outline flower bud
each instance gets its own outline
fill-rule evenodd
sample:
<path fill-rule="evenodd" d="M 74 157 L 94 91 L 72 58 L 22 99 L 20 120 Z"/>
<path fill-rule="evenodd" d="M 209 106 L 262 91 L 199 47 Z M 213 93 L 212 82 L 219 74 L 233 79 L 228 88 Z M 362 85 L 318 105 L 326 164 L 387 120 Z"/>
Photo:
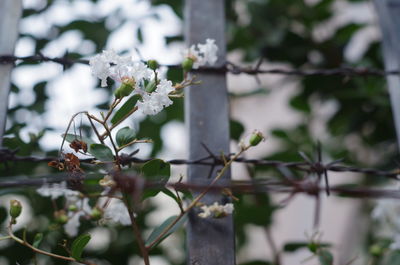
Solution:
<path fill-rule="evenodd" d="M 72 212 L 76 212 L 78 209 L 78 208 L 75 204 L 71 204 L 70 206 L 69 204 L 68 210 Z"/>
<path fill-rule="evenodd" d="M 265 138 L 261 132 L 256 130 L 257 131 L 254 131 L 250 137 L 249 142 L 249 143 L 251 146 L 255 146 L 259 144 L 259 143 L 265 139 Z"/>
<path fill-rule="evenodd" d="M 67 223 L 69 219 L 64 210 L 61 210 L 54 213 L 55 220 L 57 223 L 62 224 L 62 225 Z"/>
<path fill-rule="evenodd" d="M 317 243 L 313 242 L 310 242 L 307 246 L 309 250 L 313 253 L 316 253 L 318 249 L 318 247 Z"/>
<path fill-rule="evenodd" d="M 123 77 L 121 86 L 114 92 L 114 94 L 116 98 L 121 98 L 130 95 L 131 93 L 135 88 L 135 80 L 131 78 L 124 78 Z"/>
<path fill-rule="evenodd" d="M 20 215 L 22 211 L 22 207 L 21 203 L 17 200 L 11 200 L 10 203 L 10 215 L 14 221 Z"/>
<path fill-rule="evenodd" d="M 159 65 L 157 61 L 155 60 L 148 60 L 148 61 L 147 63 L 149 68 L 153 70 L 153 71 L 157 69 Z"/>
<path fill-rule="evenodd" d="M 183 70 L 185 71 L 183 72 L 188 72 L 192 69 L 194 62 L 195 61 L 191 58 L 188 57 L 184 59 L 181 65 Z"/>
<path fill-rule="evenodd" d="M 226 212 L 220 211 L 216 211 L 215 213 L 214 211 L 214 215 L 213 217 L 217 219 L 225 217 L 228 215 Z"/>
<path fill-rule="evenodd" d="M 150 93 L 156 90 L 157 85 L 155 81 L 156 80 L 153 80 L 151 81 L 147 84 L 145 88 L 146 92 Z"/>
<path fill-rule="evenodd" d="M 383 251 L 384 251 L 381 246 L 377 245 L 379 244 L 375 244 L 371 246 L 370 245 L 369 252 L 370 254 L 376 257 L 378 257 L 383 255 Z"/>
<path fill-rule="evenodd" d="M 98 220 L 102 218 L 103 212 L 102 210 L 97 207 L 93 208 L 91 213 L 90 216 L 93 220 Z"/>

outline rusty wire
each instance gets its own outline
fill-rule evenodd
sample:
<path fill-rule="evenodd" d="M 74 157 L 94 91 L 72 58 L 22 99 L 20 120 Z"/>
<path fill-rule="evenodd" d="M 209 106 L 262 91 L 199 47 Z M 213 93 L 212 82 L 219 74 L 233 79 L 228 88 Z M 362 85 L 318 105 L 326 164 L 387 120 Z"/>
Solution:
<path fill-rule="evenodd" d="M 344 67 L 328 69 L 301 69 L 279 68 L 261 69 L 262 58 L 253 66 L 241 66 L 228 61 L 223 65 L 219 67 L 203 67 L 197 70 L 201 72 L 217 72 L 230 73 L 235 75 L 244 74 L 250 75 L 271 74 L 295 76 L 335 76 L 356 77 L 354 76 L 362 77 L 373 76 L 382 77 L 390 75 L 399 75 L 400 71 L 396 70 L 391 70 L 387 71 L 373 68 L 364 68 Z M 14 63 L 19 62 L 30 62 L 34 63 L 47 62 L 52 62 L 60 64 L 65 69 L 75 64 L 83 64 L 88 65 L 90 60 L 84 59 L 77 59 L 69 58 L 67 54 L 62 57 L 49 57 L 42 54 L 36 54 L 38 55 L 26 56 L 4 55 L 0 55 L 0 64 Z M 169 68 L 180 68 L 180 65 L 163 65 Z"/>
<path fill-rule="evenodd" d="M 342 165 L 342 159 L 337 160 L 323 164 L 321 157 L 321 150 L 319 146 L 317 150 L 317 161 L 313 161 L 300 151 L 300 155 L 303 159 L 298 161 L 288 162 L 275 160 L 257 159 L 248 159 L 240 157 L 234 160 L 233 162 L 278 169 L 287 168 L 305 172 L 308 174 L 314 174 L 322 178 L 324 175 L 327 180 L 327 172 L 350 173 L 357 173 L 374 176 L 378 176 L 396 180 L 398 180 L 398 175 L 400 174 L 400 170 L 396 168 L 392 170 L 383 170 L 371 168 L 366 168 L 346 165 Z M 206 155 L 198 159 L 189 160 L 187 159 L 175 159 L 167 160 L 166 162 L 172 165 L 200 165 L 214 167 L 223 166 L 225 161 L 229 160 L 234 154 L 232 153 L 223 157 L 220 155 L 215 155 L 210 152 Z M 5 148 L 0 148 L 0 163 L 8 164 L 10 162 L 48 162 L 56 160 L 60 159 L 57 157 L 18 156 L 17 154 L 17 150 L 12 150 Z M 135 157 L 137 150 L 129 154 L 122 153 L 120 156 L 120 163 L 123 165 L 128 165 L 132 163 L 137 163 L 141 164 L 152 160 L 155 158 L 141 158 Z M 93 158 L 86 158 L 79 161 L 84 164 L 92 164 L 96 160 Z"/>

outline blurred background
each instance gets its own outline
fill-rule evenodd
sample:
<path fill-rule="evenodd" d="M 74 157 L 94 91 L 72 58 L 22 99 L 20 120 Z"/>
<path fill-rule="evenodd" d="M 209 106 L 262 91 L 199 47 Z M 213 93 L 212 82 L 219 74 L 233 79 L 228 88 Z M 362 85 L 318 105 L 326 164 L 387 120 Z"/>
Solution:
<path fill-rule="evenodd" d="M 321 142 L 324 162 L 344 158 L 344 164 L 389 169 L 396 166 L 396 140 L 385 77 L 259 75 L 257 79 L 253 76 L 227 74 L 230 100 L 232 151 L 237 151 L 237 141 L 257 128 L 267 136 L 266 142 L 246 153 L 245 157 L 287 161 L 300 161 L 299 150 L 314 158 L 317 140 Z M 383 69 L 379 27 L 373 4 L 365 0 L 226 0 L 226 28 L 228 60 L 241 65 L 254 65 L 262 58 L 261 68 L 310 69 L 349 67 L 367 67 Z M 154 59 L 164 65 L 180 63 L 183 44 L 183 0 L 23 0 L 24 9 L 15 55 L 22 56 L 41 54 L 51 57 L 88 58 L 106 49 L 113 49 L 120 54 L 131 54 L 138 60 Z M 56 156 L 62 140 L 61 136 L 74 112 L 85 110 L 96 114 L 107 108 L 112 98 L 112 86 L 101 88 L 99 80 L 92 76 L 88 66 L 76 64 L 66 68 L 51 62 L 17 62 L 12 77 L 12 90 L 10 96 L 5 147 L 12 149 L 19 148 L 18 155 Z M 240 200 L 235 203 L 235 224 L 237 236 L 237 264 L 256 265 L 272 264 L 271 236 L 281 256 L 282 264 L 298 264 L 313 255 L 306 246 L 312 238 L 313 228 L 314 199 L 306 195 L 298 195 L 284 207 L 279 207 L 280 203 L 288 195 L 238 195 Z M 375 238 L 370 213 L 374 201 L 332 197 L 322 196 L 321 224 L 319 229 L 322 242 L 329 242 L 337 264 L 366 264 L 371 260 L 369 249 Z M 153 144 L 139 144 L 139 157 L 158 157 L 164 159 L 187 158 L 183 105 L 183 99 L 175 99 L 174 104 L 155 116 L 136 114 L 124 124 L 136 129 L 138 137 L 152 138 Z M 86 254 L 95 258 L 98 264 L 140 264 L 139 253 L 129 227 L 92 227 L 91 223 L 82 223 L 81 231 L 89 230 L 93 237 Z M 0 189 L 0 228 L 5 227 L 6 207 L 10 198 L 18 197 L 29 206 L 24 208 L 24 221 L 19 227 L 29 224 L 28 235 L 42 230 L 46 236 L 43 247 L 57 250 L 59 241 L 66 237 L 60 229 L 51 229 L 53 222 L 49 201 L 38 196 L 33 189 Z M 185 264 L 184 231 L 180 231 L 163 242 L 152 253 L 152 264 Z M 147 233 L 162 220 L 179 211 L 173 201 L 161 195 L 146 202 L 146 210 L 138 220 Z M 0 164 L 0 177 L 4 179 L 41 177 L 55 172 L 44 163 L 14 162 L 7 165 Z M 4 240 L 0 244 L 0 264 L 31 264 L 33 254 L 23 247 Z M 254 178 L 280 178 L 280 172 L 263 166 L 248 167 L 235 163 L 232 172 L 233 178 L 239 180 Z M 359 174 L 330 174 L 331 184 L 383 185 L 388 183 L 382 178 L 367 178 Z M 181 79 L 181 71 L 174 69 L 164 69 L 167 78 L 175 82 Z M 38 256 L 38 264 L 67 264 L 61 261 Z M 174 166 L 173 171 L 174 180 L 185 174 L 185 166 Z M 292 249 L 286 246 L 294 242 L 306 242 L 305 246 Z M 90 127 L 83 120 L 82 127 L 83 133 L 90 136 Z M 303 264 L 318 264 L 318 259 L 314 258 Z M 264 202 L 260 206 L 255 201 Z"/>

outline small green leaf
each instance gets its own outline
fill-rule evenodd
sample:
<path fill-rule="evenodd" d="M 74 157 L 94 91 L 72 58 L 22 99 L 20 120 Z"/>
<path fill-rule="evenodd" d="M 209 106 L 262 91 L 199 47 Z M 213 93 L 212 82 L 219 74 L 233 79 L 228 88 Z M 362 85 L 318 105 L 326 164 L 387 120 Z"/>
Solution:
<path fill-rule="evenodd" d="M 110 148 L 102 144 L 92 144 L 90 145 L 91 151 L 91 155 L 92 153 L 95 157 L 97 159 L 101 161 L 114 161 L 114 157 L 112 152 Z"/>
<path fill-rule="evenodd" d="M 38 248 L 40 244 L 41 243 L 43 238 L 43 234 L 41 233 L 37 233 L 34 238 L 32 245 L 33 247 Z"/>
<path fill-rule="evenodd" d="M 332 265 L 333 263 L 333 256 L 328 250 L 322 249 L 319 251 L 318 252 L 318 257 L 321 265 Z"/>
<path fill-rule="evenodd" d="M 118 131 L 116 135 L 116 139 L 118 146 L 122 146 L 129 143 L 135 139 L 135 132 L 131 129 L 128 127 L 124 127 Z"/>
<path fill-rule="evenodd" d="M 84 249 L 87 244 L 90 240 L 91 238 L 90 234 L 85 234 L 81 235 L 73 241 L 71 249 L 71 257 L 72 257 L 77 260 L 81 260 L 81 256 Z"/>
<path fill-rule="evenodd" d="M 283 250 L 286 252 L 293 252 L 298 250 L 299 249 L 303 248 L 307 248 L 309 243 L 307 242 L 289 242 L 284 245 Z"/>
<path fill-rule="evenodd" d="M 174 215 L 165 220 L 161 225 L 154 229 L 146 241 L 146 246 L 148 246 L 161 235 L 161 234 L 168 226 L 172 224 L 177 217 L 178 216 Z M 153 247 L 157 245 L 163 240 L 178 229 L 179 228 L 185 223 L 187 219 L 187 215 L 185 214 L 176 224 L 171 227 L 165 235 L 161 237 Z"/>
<path fill-rule="evenodd" d="M 141 96 L 137 94 L 131 96 L 121 107 L 115 114 L 111 120 L 111 124 L 115 124 L 119 122 L 125 118 L 132 109 L 134 109 L 135 106 L 138 100 L 141 99 Z"/>
<path fill-rule="evenodd" d="M 97 143 L 90 138 L 86 137 L 81 137 L 80 135 L 70 134 L 66 134 L 65 139 L 66 141 L 70 143 L 77 139 L 78 140 L 82 141 L 86 143 L 88 147 L 88 152 L 92 154 L 91 151 L 90 147 L 92 144 L 96 144 Z M 62 134 L 62 136 L 63 138 L 65 134 Z"/>
<path fill-rule="evenodd" d="M 142 167 L 142 172 L 145 178 L 150 181 L 154 184 L 156 185 L 163 186 L 166 184 L 169 179 L 170 175 L 170 164 L 163 161 L 163 160 L 159 159 L 155 159 L 145 163 Z M 146 191 L 143 196 L 143 199 L 149 197 L 156 196 L 163 188 L 159 189 L 155 189 Z"/>
<path fill-rule="evenodd" d="M 162 192 L 163 193 L 173 199 L 178 203 L 182 203 L 178 200 L 180 199 L 170 190 L 166 188 L 165 188 L 161 190 Z"/>
<path fill-rule="evenodd" d="M 238 121 L 234 120 L 230 120 L 230 134 L 232 139 L 239 141 L 241 136 L 243 133 L 245 129 L 242 123 Z"/>

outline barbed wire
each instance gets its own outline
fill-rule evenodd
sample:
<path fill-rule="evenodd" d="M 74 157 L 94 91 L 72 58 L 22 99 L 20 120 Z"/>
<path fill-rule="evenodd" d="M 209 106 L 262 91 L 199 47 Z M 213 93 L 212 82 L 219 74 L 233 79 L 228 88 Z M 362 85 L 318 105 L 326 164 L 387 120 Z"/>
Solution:
<path fill-rule="evenodd" d="M 223 65 L 219 67 L 203 67 L 194 71 L 205 72 L 215 72 L 230 73 L 235 75 L 244 74 L 251 75 L 270 74 L 296 76 L 337 76 L 356 77 L 354 76 L 362 77 L 373 76 L 382 77 L 390 75 L 400 75 L 400 70 L 392 70 L 386 71 L 381 69 L 360 67 L 356 68 L 352 67 L 344 67 L 328 69 L 289 69 L 281 68 L 261 69 L 262 58 L 260 59 L 255 66 L 242 66 L 228 61 Z M 90 60 L 84 59 L 77 59 L 69 58 L 67 53 L 61 57 L 50 57 L 40 54 L 29 56 L 0 55 L 0 63 L 3 64 L 20 62 L 31 62 L 35 63 L 46 62 L 53 62 L 62 65 L 65 69 L 70 67 L 75 64 L 83 64 L 88 65 Z M 162 66 L 175 69 L 180 69 L 181 65 L 164 65 Z"/>
<path fill-rule="evenodd" d="M 400 173 L 400 169 L 396 168 L 392 170 L 383 170 L 371 168 L 366 168 L 353 166 L 341 165 L 343 159 L 336 160 L 328 163 L 323 163 L 320 155 L 321 151 L 320 146 L 317 151 L 318 160 L 314 161 L 301 152 L 300 155 L 303 159 L 303 161 L 286 162 L 284 161 L 260 159 L 249 159 L 241 157 L 234 159 L 234 162 L 247 164 L 257 166 L 262 166 L 274 168 L 280 170 L 283 168 L 289 168 L 305 172 L 309 174 L 325 175 L 329 172 L 346 173 L 356 173 L 379 176 L 397 180 Z M 172 165 L 198 165 L 209 166 L 213 168 L 219 166 L 223 166 L 225 162 L 235 155 L 233 153 L 223 156 L 214 154 L 208 151 L 207 155 L 198 159 L 188 160 L 190 159 L 175 159 L 164 161 Z M 17 162 L 49 162 L 58 160 L 62 162 L 62 158 L 54 157 L 21 156 L 17 155 L 18 150 L 12 150 L 5 148 L 0 148 L 0 163 Z M 138 151 L 136 150 L 129 154 L 122 153 L 119 158 L 121 165 L 128 165 L 132 163 L 145 163 L 156 158 L 143 158 L 135 157 Z M 96 160 L 93 158 L 86 158 L 79 161 L 84 164 L 93 164 Z"/>
<path fill-rule="evenodd" d="M 240 180 L 231 180 L 227 181 L 221 180 L 221 183 L 211 186 L 209 192 L 213 193 L 224 193 L 228 190 L 234 194 L 258 194 L 265 193 L 302 194 L 307 194 L 311 196 L 315 196 L 326 191 L 326 187 L 322 186 L 316 181 L 310 181 L 310 179 L 305 179 L 292 182 L 276 179 Z M 400 199 L 400 194 L 399 190 L 393 189 L 375 188 L 359 186 L 351 185 L 334 185 L 329 188 L 331 193 L 338 196 L 354 198 L 389 198 Z M 162 184 L 160 182 L 144 180 L 139 176 L 123 175 L 125 184 L 130 181 L 130 186 L 140 186 L 142 190 L 138 191 L 139 192 L 146 190 L 159 190 L 167 187 L 181 192 L 190 191 L 201 191 L 209 186 L 206 184 L 191 183 L 179 182 L 181 181 Z M 42 177 L 28 178 L 20 178 L 0 181 L 0 189 L 6 189 L 32 187 L 39 187 L 46 184 L 59 183 L 65 181 L 71 181 L 72 175 L 67 173 L 58 173 Z M 100 180 L 101 176 L 94 174 L 85 174 L 83 179 L 90 180 Z M 142 185 L 136 185 L 140 181 Z"/>

